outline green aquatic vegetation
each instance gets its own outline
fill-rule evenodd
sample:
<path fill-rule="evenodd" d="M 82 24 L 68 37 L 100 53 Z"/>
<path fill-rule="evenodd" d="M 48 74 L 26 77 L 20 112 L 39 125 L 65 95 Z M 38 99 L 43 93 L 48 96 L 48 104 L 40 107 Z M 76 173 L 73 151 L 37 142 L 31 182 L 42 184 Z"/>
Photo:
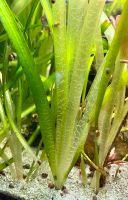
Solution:
<path fill-rule="evenodd" d="M 2 79 L 5 75 L 6 80 L 0 89 L 0 108 L 1 112 L 0 117 L 3 124 L 4 130 L 0 132 L 0 140 L 5 137 L 10 126 L 15 135 L 16 143 L 20 142 L 25 149 L 35 158 L 35 156 L 29 146 L 30 141 L 27 143 L 20 132 L 22 123 L 21 119 L 36 109 L 39 119 L 39 124 L 43 139 L 44 147 L 56 186 L 57 187 L 62 187 L 70 171 L 81 155 L 81 169 L 83 177 L 83 183 L 86 184 L 86 175 L 84 169 L 84 159 L 85 157 L 96 170 L 91 184 L 98 190 L 98 185 L 101 174 L 107 176 L 103 168 L 106 157 L 110 149 L 119 128 L 128 110 L 127 100 L 125 98 L 125 91 L 127 83 L 127 69 L 126 64 L 120 63 L 120 48 L 124 38 L 125 34 L 128 30 L 128 17 L 127 13 L 128 5 L 128 1 L 126 0 L 119 24 L 112 39 L 109 43 L 106 56 L 104 56 L 104 49 L 101 32 L 105 33 L 110 24 L 101 23 L 101 18 L 106 18 L 103 12 L 105 1 L 101 0 L 81 0 L 77 1 L 71 0 L 66 1 L 60 0 L 53 3 L 47 0 L 33 1 L 22 1 L 22 5 L 20 10 L 20 5 L 21 1 L 13 1 L 12 11 L 5 0 L 0 0 L 0 20 L 6 32 L 3 32 L 0 37 L 0 42 L 9 39 L 18 57 L 16 61 L 12 62 L 8 62 L 8 52 L 4 59 L 6 63 L 0 65 L 0 69 L 2 69 Z M 99 130 L 100 134 L 96 141 L 97 154 L 95 153 L 96 160 L 94 163 L 84 152 L 84 147 L 90 128 L 95 123 L 95 128 Z M 18 94 L 15 117 L 12 116 L 12 110 L 13 104 L 9 103 L 15 99 L 9 90 L 12 86 L 18 90 Z M 96 75 L 88 93 L 88 88 L 89 74 L 95 61 L 96 61 Z M 17 166 L 21 166 L 22 154 L 19 146 L 20 157 L 19 161 L 17 157 L 17 152 L 13 152 L 13 160 L 17 170 Z M 22 108 L 23 100 L 29 90 L 30 94 L 29 97 L 31 104 L 25 106 L 24 112 Z M 15 69 L 13 80 L 8 80 L 7 72 L 10 65 Z M 46 24 L 42 34 L 41 30 L 41 25 L 38 20 L 43 7 L 43 20 Z M 30 15 L 26 15 L 26 21 L 24 15 L 26 9 L 30 11 Z M 112 118 L 113 109 L 116 115 Z M 112 75 L 112 83 L 108 84 Z M 27 87 L 23 83 L 24 79 Z M 14 83 L 18 84 L 17 88 Z M 36 39 L 32 39 L 34 35 Z M 6 115 L 4 109 L 5 104 Z"/>

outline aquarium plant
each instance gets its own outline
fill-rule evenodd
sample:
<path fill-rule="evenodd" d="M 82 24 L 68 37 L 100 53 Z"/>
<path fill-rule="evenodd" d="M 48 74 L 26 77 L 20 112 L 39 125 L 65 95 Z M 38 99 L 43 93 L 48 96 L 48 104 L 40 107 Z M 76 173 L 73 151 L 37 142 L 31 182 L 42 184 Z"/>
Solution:
<path fill-rule="evenodd" d="M 128 30 L 128 0 L 125 1 L 119 22 L 111 41 L 109 41 L 109 46 L 105 52 L 102 40 L 102 34 L 105 34 L 105 30 L 109 27 L 110 23 L 107 23 L 107 28 L 105 28 L 107 16 L 103 22 L 101 19 L 104 15 L 104 10 L 105 0 L 66 0 L 57 0 L 53 1 L 48 0 L 22 1 L 22 8 L 27 7 L 29 3 L 31 4 L 30 11 L 26 22 L 18 9 L 18 3 L 14 2 L 15 7 L 11 10 L 11 3 L 4 0 L 0 0 L 0 19 L 2 26 L 6 32 L 2 35 L 0 39 L 6 41 L 5 45 L 4 60 L 2 68 L 2 82 L 3 94 L 1 91 L 0 104 L 0 108 L 1 112 L 0 117 L 3 124 L 4 131 L 0 131 L 0 136 L 1 140 L 5 137 L 10 126 L 13 133 L 10 140 L 10 147 L 12 146 L 11 140 L 16 144 L 15 148 L 12 147 L 13 159 L 4 159 L 8 164 L 14 161 L 16 168 L 20 169 L 21 174 L 17 171 L 18 176 L 22 176 L 22 147 L 26 149 L 36 161 L 36 157 L 21 133 L 21 120 L 24 114 L 22 111 L 22 98 L 23 100 L 22 87 L 24 91 L 25 89 L 23 82 L 25 80 L 33 105 L 29 108 L 33 110 L 36 109 L 39 119 L 39 123 L 45 150 L 56 187 L 60 188 L 63 186 L 70 171 L 75 164 L 79 157 L 81 157 L 81 169 L 83 173 L 83 180 L 85 183 L 84 163 L 83 159 L 85 159 L 94 167 L 95 171 L 92 181 L 92 186 L 98 190 L 101 175 L 106 177 L 107 173 L 104 167 L 104 163 L 123 120 L 127 113 L 128 109 L 128 102 L 125 96 L 125 92 L 128 79 L 127 58 L 123 56 L 122 47 L 126 35 Z M 17 59 L 13 63 L 17 62 L 17 67 L 15 73 L 13 73 L 14 79 L 14 83 L 18 79 L 17 85 L 18 91 L 16 111 L 14 116 L 12 99 L 12 95 L 9 89 L 15 84 L 7 79 L 7 73 L 9 65 L 8 58 L 10 45 L 17 54 Z M 95 158 L 93 161 L 84 153 L 84 147 L 89 131 L 92 126 L 94 126 L 97 134 L 95 134 Z M 43 24 L 45 28 L 36 45 L 32 39 L 32 31 L 37 38 L 37 32 L 41 29 L 39 24 L 33 25 L 41 12 Z M 42 55 L 42 60 L 45 64 L 45 72 L 48 71 L 48 76 L 43 76 L 41 67 L 37 68 L 37 64 Z M 93 65 L 96 72 L 93 82 L 88 90 L 89 75 Z M 42 49 L 40 54 L 39 48 L 42 38 L 49 37 Z M 50 50 L 49 57 L 45 56 L 46 46 L 48 45 Z M 2 148 L 2 155 L 5 156 Z M 17 157 L 17 151 L 19 156 L 21 157 Z M 50 46 L 48 42 L 50 39 Z"/>

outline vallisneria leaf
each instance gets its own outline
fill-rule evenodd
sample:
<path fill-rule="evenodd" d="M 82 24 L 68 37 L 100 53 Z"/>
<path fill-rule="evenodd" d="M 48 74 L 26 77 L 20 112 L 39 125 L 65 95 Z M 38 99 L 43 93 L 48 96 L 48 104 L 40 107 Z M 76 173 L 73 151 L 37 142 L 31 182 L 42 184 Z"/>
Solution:
<path fill-rule="evenodd" d="M 96 108 L 96 118 L 98 121 L 98 117 L 100 110 L 100 109 L 102 102 L 105 91 L 105 87 L 106 88 L 112 72 L 114 68 L 115 64 L 115 61 L 118 54 L 120 48 L 124 39 L 124 37 L 126 33 L 128 30 L 128 16 L 127 12 L 128 8 L 128 1 L 126 0 L 125 2 L 123 11 L 117 28 L 115 34 L 115 35 L 111 44 L 110 48 L 106 57 L 106 60 L 104 64 L 104 68 L 103 73 L 101 79 L 100 86 L 98 90 L 98 95 L 96 103 L 97 107 Z M 110 69 L 110 73 L 108 75 L 106 71 L 108 69 L 109 69 Z"/>
<path fill-rule="evenodd" d="M 76 54 L 72 75 L 70 86 L 69 95 L 69 100 L 66 118 L 66 123 L 65 127 L 63 143 L 62 147 L 63 151 L 62 158 L 63 162 L 63 166 L 68 165 L 67 162 L 71 163 L 71 157 L 70 157 L 72 150 L 70 151 L 70 147 L 71 149 L 76 145 L 74 145 L 75 141 L 74 139 L 75 133 L 74 134 L 75 127 L 75 123 L 77 115 L 79 108 L 80 100 L 85 78 L 87 81 L 89 72 L 88 68 L 90 59 L 90 57 L 93 47 L 95 39 L 96 30 L 98 27 L 100 20 L 100 18 L 104 5 L 105 2 L 100 0 L 96 1 L 93 0 L 89 2 L 88 8 L 86 12 L 87 12 L 84 19 L 84 23 L 81 32 L 77 49 L 76 50 Z M 84 120 L 84 125 L 86 121 L 87 120 Z M 95 17 L 95 21 L 93 20 Z M 99 12 L 96 11 L 98 10 Z"/>
<path fill-rule="evenodd" d="M 31 0 L 26 0 L 28 1 L 24 0 L 20 1 L 22 0 L 14 0 L 12 4 L 13 11 L 18 14 L 19 14 L 33 1 Z"/>
<path fill-rule="evenodd" d="M 121 100 L 123 104 L 123 106 L 121 110 L 120 108 L 120 104 L 118 110 L 117 111 L 116 115 L 114 119 L 113 124 L 109 133 L 109 135 L 106 142 L 106 146 L 104 154 L 105 157 L 110 149 L 111 145 L 113 142 L 115 138 L 118 133 L 118 131 L 124 119 L 128 112 L 128 100 L 124 101 L 122 101 L 121 98 L 119 103 L 121 103 Z M 125 91 L 121 91 L 119 95 L 123 93 L 122 92 L 126 91 L 124 90 Z"/>
<path fill-rule="evenodd" d="M 14 122 L 14 115 L 13 108 L 13 104 L 9 91 L 6 91 L 5 94 L 5 103 L 7 115 L 12 129 L 19 140 L 25 149 L 35 158 L 35 156 L 33 152 L 28 145 L 24 138 L 20 133 L 20 132 L 16 126 Z"/>
<path fill-rule="evenodd" d="M 106 149 L 102 147 L 105 147 L 106 141 L 109 136 L 110 129 L 111 125 L 111 116 L 116 102 L 117 96 L 117 92 L 119 88 L 120 80 L 123 70 L 123 66 L 121 66 L 119 59 L 119 55 L 118 57 L 115 65 L 115 69 L 112 82 L 111 85 L 111 89 L 110 93 L 109 100 L 106 106 L 106 112 L 103 114 L 105 115 L 103 121 L 102 129 L 99 131 L 101 131 L 100 135 L 99 148 L 99 161 L 100 165 L 104 165 L 103 164 L 105 158 L 103 149 Z"/>
<path fill-rule="evenodd" d="M 52 32 L 54 31 L 52 31 L 53 29 L 53 19 L 52 10 L 50 5 L 49 0 L 40 0 L 42 7 L 43 5 L 44 12 L 47 18 L 49 26 Z"/>
<path fill-rule="evenodd" d="M 70 0 L 68 2 L 67 8 L 68 8 L 67 26 L 67 64 L 69 65 L 69 69 L 67 70 L 72 71 L 69 74 L 69 78 L 71 79 L 72 72 L 73 72 L 74 62 L 78 46 L 79 40 L 83 25 L 85 16 L 87 12 L 88 6 L 88 0 L 80 0 L 78 4 L 78 1 Z M 69 83 L 70 85 L 70 82 Z"/>
<path fill-rule="evenodd" d="M 32 3 L 32 8 L 27 20 L 24 31 L 25 32 L 30 25 L 34 15 L 34 13 L 39 2 L 38 0 L 34 0 L 33 5 Z"/>
<path fill-rule="evenodd" d="M 3 128 L 6 128 L 7 126 L 6 116 L 5 113 L 2 100 L 1 99 L 0 97 L 0 119 L 3 124 Z"/>
<path fill-rule="evenodd" d="M 86 118 L 90 119 L 91 114 L 92 116 L 92 111 L 95 110 L 95 106 L 97 106 L 96 102 L 98 102 L 99 98 L 101 101 L 101 96 L 98 96 L 98 98 L 97 100 L 97 95 L 99 95 L 99 93 L 102 92 L 102 96 L 105 91 L 105 89 L 107 86 L 111 73 L 109 74 L 106 73 L 106 67 L 110 68 L 111 72 L 113 71 L 115 64 L 116 57 L 118 54 L 119 48 L 120 50 L 121 43 L 123 40 L 123 36 L 124 35 L 126 30 L 127 30 L 127 26 L 125 23 L 125 21 L 128 16 L 126 7 L 128 7 L 128 1 L 125 2 L 127 2 L 126 5 L 123 15 L 123 19 L 122 19 L 119 27 L 117 28 L 119 29 L 116 33 L 113 39 L 112 44 L 110 47 L 110 49 L 107 56 L 104 61 L 104 62 L 100 67 L 98 71 L 95 79 L 90 90 L 86 99 L 86 107 L 85 112 L 83 116 L 78 125 L 79 128 L 80 126 L 82 131 L 82 126 L 79 124 L 83 124 L 83 126 L 87 126 L 84 123 Z M 123 33 L 123 35 L 122 36 L 122 31 Z M 116 51 L 113 50 L 116 49 Z M 104 78 L 104 79 L 101 78 L 105 77 Z M 104 92 L 103 90 L 104 87 Z M 98 106 L 98 108 L 97 109 L 100 107 Z M 101 105 L 101 102 L 100 103 Z M 84 128 L 83 129 L 84 131 Z"/>
<path fill-rule="evenodd" d="M 41 129 L 43 136 L 45 148 L 53 174 L 55 175 L 56 166 L 55 161 L 55 154 L 54 135 L 54 124 L 53 124 L 51 119 L 49 106 L 47 101 L 45 92 L 42 81 L 41 80 L 35 66 L 34 60 L 26 42 L 22 32 L 17 23 L 13 14 L 5 0 L 1 0 L 0 3 L 0 19 L 16 51 L 27 78 L 29 85 L 31 89 L 32 93 L 37 109 L 38 112 Z"/>
<path fill-rule="evenodd" d="M 95 39 L 96 47 L 96 67 L 97 71 L 98 69 L 101 65 L 103 63 L 104 57 L 103 48 L 103 44 L 101 32 L 101 28 L 100 27 L 97 29 L 96 36 L 96 41 Z"/>
<path fill-rule="evenodd" d="M 56 3 L 52 5 L 53 19 L 54 19 L 53 24 L 53 36 L 54 46 L 55 64 L 55 68 L 56 72 L 55 79 L 55 103 L 57 119 L 56 120 L 57 125 L 56 130 L 56 146 L 57 162 L 60 163 L 60 155 L 62 155 L 61 149 L 63 138 L 63 134 L 65 122 L 65 117 L 67 109 L 68 95 L 68 88 L 69 90 L 68 83 L 68 73 L 67 58 L 67 54 L 66 35 L 66 1 L 61 0 L 54 2 Z"/>
<path fill-rule="evenodd" d="M 81 161 L 80 165 L 81 173 L 82 184 L 85 186 L 87 183 L 87 179 L 86 170 L 85 163 L 82 153 L 81 156 Z"/>
<path fill-rule="evenodd" d="M 78 135 L 80 139 L 76 141 L 78 141 L 78 148 L 76 151 L 72 165 L 73 167 L 73 164 L 77 159 L 81 149 L 83 148 L 84 142 L 87 136 L 88 132 L 87 124 L 89 124 L 94 118 L 95 110 L 97 105 L 97 96 L 101 91 L 104 92 L 109 80 L 108 77 L 109 76 L 110 78 L 110 74 L 108 75 L 106 75 L 106 67 L 111 68 L 111 71 L 114 67 L 114 63 L 120 47 L 123 40 L 123 36 L 124 35 L 128 25 L 125 24 L 125 21 L 128 16 L 127 13 L 128 5 L 128 1 L 126 1 L 125 11 L 124 9 L 122 20 L 120 24 L 120 27 L 116 34 L 114 38 L 108 55 L 104 61 L 104 62 L 100 67 L 97 74 L 95 79 L 90 90 L 86 99 L 86 106 L 84 114 L 82 118 L 79 122 L 76 127 L 76 135 Z M 104 83 L 102 78 L 100 78 L 104 76 L 105 76 Z M 115 51 L 114 52 L 114 47 L 117 50 Z M 122 35 L 122 31 L 124 31 L 123 35 Z M 114 57 L 111 56 L 114 54 Z M 100 95 L 98 98 L 101 98 Z M 104 91 L 102 90 L 104 87 Z"/>

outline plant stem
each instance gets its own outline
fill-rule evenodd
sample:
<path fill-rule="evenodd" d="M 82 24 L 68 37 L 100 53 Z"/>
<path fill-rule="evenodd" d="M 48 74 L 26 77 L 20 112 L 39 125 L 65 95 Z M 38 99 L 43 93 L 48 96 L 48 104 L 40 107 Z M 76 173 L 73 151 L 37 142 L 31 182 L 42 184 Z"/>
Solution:
<path fill-rule="evenodd" d="M 84 153 L 86 152 L 81 151 L 83 152 L 81 152 L 85 159 L 98 171 L 105 176 L 107 176 L 107 175 L 106 171 L 102 169 L 102 168 L 97 166 L 96 164 L 95 166 L 95 163 L 91 161 L 91 159 Z"/>

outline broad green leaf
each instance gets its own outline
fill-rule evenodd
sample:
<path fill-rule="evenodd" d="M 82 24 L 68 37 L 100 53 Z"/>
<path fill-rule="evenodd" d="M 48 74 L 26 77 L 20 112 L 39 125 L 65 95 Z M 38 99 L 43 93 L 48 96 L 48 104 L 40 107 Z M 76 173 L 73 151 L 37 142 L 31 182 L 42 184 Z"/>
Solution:
<path fill-rule="evenodd" d="M 88 1 L 86 0 L 80 0 L 78 4 L 78 1 L 70 0 L 68 2 L 67 8 L 68 7 L 67 27 L 67 64 L 69 65 L 69 69 L 67 70 L 72 71 L 69 74 L 69 78 L 70 80 L 73 71 L 74 63 L 75 58 L 78 46 L 80 36 L 84 21 L 85 16 L 87 12 L 88 5 Z M 70 85 L 70 81 L 69 79 L 69 83 Z"/>
<path fill-rule="evenodd" d="M 100 17 L 104 6 L 104 1 L 100 1 L 100 0 L 97 1 L 91 0 L 88 6 L 87 12 L 85 16 L 83 27 L 81 32 L 80 37 L 76 54 L 71 81 L 69 93 L 69 100 L 66 118 L 66 123 L 64 132 L 64 136 L 62 148 L 63 151 L 61 159 L 62 159 L 62 164 L 61 168 L 66 165 L 65 169 L 70 162 L 71 158 L 70 156 L 72 156 L 70 150 L 74 144 L 75 143 L 74 139 L 75 133 L 74 135 L 75 122 L 79 108 L 80 100 L 85 78 L 87 81 L 88 73 L 88 69 L 87 67 L 89 63 L 90 59 L 90 57 L 94 43 L 96 30 L 98 27 L 100 21 Z M 84 120 L 84 125 L 86 121 L 87 120 Z M 96 11 L 99 10 L 99 12 Z"/>

